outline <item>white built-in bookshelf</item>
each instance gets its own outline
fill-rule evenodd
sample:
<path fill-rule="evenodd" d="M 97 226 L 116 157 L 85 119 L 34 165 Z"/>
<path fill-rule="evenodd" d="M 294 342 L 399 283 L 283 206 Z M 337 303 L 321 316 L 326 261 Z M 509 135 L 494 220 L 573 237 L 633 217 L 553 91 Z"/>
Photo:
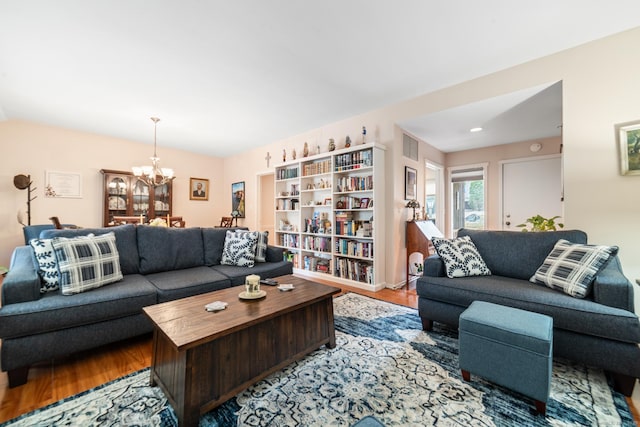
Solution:
<path fill-rule="evenodd" d="M 369 290 L 378 290 L 385 287 L 384 182 L 384 147 L 375 143 L 367 143 L 282 163 L 275 166 L 275 237 L 269 243 L 285 249 L 285 257 L 294 263 L 294 273 L 313 277 L 322 277 L 345 284 Z"/>

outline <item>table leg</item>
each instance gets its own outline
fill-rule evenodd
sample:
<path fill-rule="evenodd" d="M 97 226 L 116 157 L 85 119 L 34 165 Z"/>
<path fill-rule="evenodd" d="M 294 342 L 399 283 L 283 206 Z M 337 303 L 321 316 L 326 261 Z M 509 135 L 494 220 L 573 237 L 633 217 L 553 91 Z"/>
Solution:
<path fill-rule="evenodd" d="M 333 302 L 333 298 L 327 298 L 327 323 L 329 335 L 329 341 L 326 346 L 330 349 L 332 349 L 336 347 L 335 327 L 334 322 Z"/>

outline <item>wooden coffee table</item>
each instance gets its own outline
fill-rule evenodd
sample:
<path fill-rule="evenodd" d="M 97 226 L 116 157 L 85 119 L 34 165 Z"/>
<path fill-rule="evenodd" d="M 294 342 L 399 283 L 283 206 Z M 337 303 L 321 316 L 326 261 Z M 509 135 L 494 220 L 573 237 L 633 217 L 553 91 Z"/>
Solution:
<path fill-rule="evenodd" d="M 316 283 L 290 275 L 277 278 L 279 283 L 292 283 L 295 287 L 293 291 L 283 292 L 272 286 L 260 286 L 267 293 L 264 298 L 256 300 L 241 300 L 238 296 L 244 289 L 244 285 L 147 307 L 143 309 L 154 324 L 153 351 L 150 383 L 162 389 L 175 411 L 181 426 L 197 426 L 200 415 L 210 411 L 249 386 L 326 344 L 329 349 L 336 346 L 332 295 L 339 293 L 340 289 Z M 224 301 L 230 305 L 220 312 L 207 312 L 203 306 L 214 301 Z"/>

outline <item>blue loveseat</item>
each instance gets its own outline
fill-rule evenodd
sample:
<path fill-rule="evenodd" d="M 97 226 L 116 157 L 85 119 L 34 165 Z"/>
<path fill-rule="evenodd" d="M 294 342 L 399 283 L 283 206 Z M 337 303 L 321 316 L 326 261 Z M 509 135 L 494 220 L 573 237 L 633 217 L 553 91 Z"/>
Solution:
<path fill-rule="evenodd" d="M 30 365 L 153 331 L 152 325 L 142 311 L 142 307 L 243 284 L 246 275 L 255 274 L 268 278 L 292 273 L 292 264 L 283 260 L 283 250 L 272 246 L 267 247 L 266 262 L 260 262 L 249 268 L 221 264 L 227 228 L 175 228 L 124 225 L 110 228 L 43 230 L 40 238 L 73 237 L 90 234 L 97 235 L 114 232 L 123 280 L 81 293 L 69 296 L 56 292 L 39 293 L 41 284 L 33 251 L 29 245 L 16 248 L 12 256 L 10 270 L 3 281 L 0 314 L 0 337 L 2 341 L 0 360 L 2 370 L 8 372 L 10 387 L 26 383 Z"/>
<path fill-rule="evenodd" d="M 529 233 L 505 231 L 484 231 L 460 229 L 457 237 L 469 236 L 493 275 L 455 278 L 447 278 L 443 261 L 436 255 L 426 258 L 424 265 L 424 275 L 417 280 L 418 307 L 424 330 L 431 330 L 434 321 L 458 327 L 460 314 L 475 300 L 484 301 L 544 314 L 553 317 L 554 333 L 553 351 L 555 355 L 604 369 L 612 375 L 617 389 L 627 396 L 631 395 L 636 379 L 640 377 L 640 322 L 634 311 L 634 286 L 623 274 L 618 258 L 614 257 L 595 278 L 592 291 L 585 299 L 575 298 L 564 293 L 529 281 L 560 238 L 575 243 L 587 244 L 587 234 L 578 230 L 537 233 Z"/>

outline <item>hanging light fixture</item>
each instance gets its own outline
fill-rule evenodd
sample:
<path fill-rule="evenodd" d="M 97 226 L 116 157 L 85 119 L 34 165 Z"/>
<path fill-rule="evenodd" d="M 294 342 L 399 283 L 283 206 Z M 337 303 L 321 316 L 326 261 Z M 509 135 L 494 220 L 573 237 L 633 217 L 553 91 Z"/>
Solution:
<path fill-rule="evenodd" d="M 161 168 L 159 165 L 159 158 L 156 153 L 156 138 L 157 122 L 161 120 L 156 117 L 151 117 L 151 119 L 154 123 L 154 155 L 150 158 L 153 164 L 149 166 L 132 167 L 134 175 L 150 186 L 154 187 L 166 184 L 174 179 L 174 171 L 169 168 Z"/>

